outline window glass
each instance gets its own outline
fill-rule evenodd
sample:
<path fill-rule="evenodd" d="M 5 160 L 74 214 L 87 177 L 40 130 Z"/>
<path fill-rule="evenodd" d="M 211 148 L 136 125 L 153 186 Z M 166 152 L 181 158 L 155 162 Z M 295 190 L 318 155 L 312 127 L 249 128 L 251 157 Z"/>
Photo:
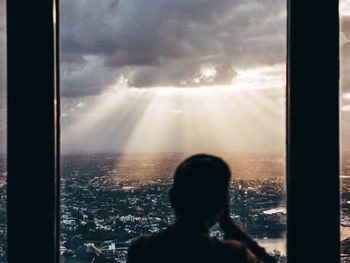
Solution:
<path fill-rule="evenodd" d="M 349 135 L 350 133 L 350 0 L 342 0 L 339 2 L 340 12 L 340 99 L 341 109 L 340 113 L 341 135 L 341 168 L 340 166 L 341 173 L 340 177 L 341 189 L 341 224 L 340 228 L 341 234 L 341 257 L 343 261 L 350 260 L 350 139 Z"/>
<path fill-rule="evenodd" d="M 174 222 L 175 218 L 169 203 L 167 194 L 175 167 L 185 158 L 192 154 L 203 152 L 220 156 L 230 164 L 233 174 L 231 186 L 231 216 L 281 262 L 285 262 L 286 250 L 285 149 L 286 19 L 286 1 L 276 0 L 261 1 L 205 0 L 176 1 L 170 0 L 132 0 L 76 1 L 60 0 L 61 157 L 61 257 L 67 262 L 90 262 L 95 259 L 125 261 L 129 245 L 138 235 L 156 233 Z M 215 225 L 210 234 L 222 239 L 222 231 Z"/>
<path fill-rule="evenodd" d="M 7 93 L 6 74 L 6 11 L 5 0 L 0 0 L 0 262 L 6 262 L 7 233 L 6 224 L 7 215 L 6 214 L 6 200 L 7 196 L 6 191 L 7 163 L 6 159 L 7 153 L 6 145 L 7 125 L 7 98 L 6 91 Z"/>

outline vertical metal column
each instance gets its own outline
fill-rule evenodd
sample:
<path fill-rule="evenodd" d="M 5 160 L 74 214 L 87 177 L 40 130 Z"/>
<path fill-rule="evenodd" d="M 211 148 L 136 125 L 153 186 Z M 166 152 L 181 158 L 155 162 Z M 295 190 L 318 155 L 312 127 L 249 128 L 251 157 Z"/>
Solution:
<path fill-rule="evenodd" d="M 338 1 L 303 1 L 289 0 L 288 36 L 289 40 L 288 61 L 288 170 L 287 186 L 288 200 L 288 263 L 308 262 L 316 262 L 335 263 L 339 262 L 339 118 L 339 90 L 338 85 L 339 67 L 338 54 L 339 46 Z"/>
<path fill-rule="evenodd" d="M 289 32 L 288 127 L 288 253 L 289 262 L 328 262 L 335 263 L 339 261 L 339 103 L 338 78 L 339 65 L 338 58 L 338 1 L 289 1 Z M 56 194 L 55 175 L 56 171 L 55 158 L 55 125 L 54 26 L 52 18 L 53 1 L 20 1 L 12 0 L 7 2 L 8 52 L 8 218 L 8 262 L 52 262 L 56 254 L 55 235 L 55 200 Z"/>
<path fill-rule="evenodd" d="M 53 4 L 53 0 L 43 1 L 25 1 L 9 0 L 7 4 L 8 80 L 8 259 L 8 263 L 27 262 L 46 263 L 53 262 L 56 251 L 55 238 L 55 197 L 56 193 L 55 176 L 56 172 L 55 153 L 56 142 L 55 131 L 55 85 Z"/>

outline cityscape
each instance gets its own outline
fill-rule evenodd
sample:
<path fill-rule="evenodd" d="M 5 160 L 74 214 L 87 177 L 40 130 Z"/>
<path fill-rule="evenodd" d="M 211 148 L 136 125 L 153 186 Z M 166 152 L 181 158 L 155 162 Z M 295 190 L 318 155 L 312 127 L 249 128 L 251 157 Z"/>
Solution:
<path fill-rule="evenodd" d="M 60 245 L 61 262 L 73 263 L 94 262 L 125 262 L 128 248 L 133 239 L 142 234 L 150 234 L 158 232 L 174 222 L 175 218 L 168 202 L 167 191 L 171 184 L 171 178 L 174 167 L 188 155 L 167 153 L 158 155 L 130 154 L 67 155 L 62 157 L 61 172 L 61 232 Z M 233 172 L 233 180 L 231 186 L 231 214 L 234 219 L 265 247 L 272 254 L 279 258 L 277 262 L 285 262 L 285 247 L 286 221 L 284 177 L 284 159 L 279 156 L 245 156 L 223 155 L 224 159 L 229 163 Z M 350 258 L 350 153 L 343 154 L 341 180 L 341 256 L 342 262 L 349 262 Z M 6 262 L 6 158 L 0 157 L 0 262 Z M 218 227 L 214 226 L 211 232 L 213 236 L 222 237 L 222 233 Z"/>
<path fill-rule="evenodd" d="M 155 155 L 145 160 L 143 156 L 137 155 L 107 155 L 71 155 L 62 157 L 61 229 L 60 250 L 62 262 L 73 263 L 93 262 L 125 262 L 128 247 L 134 238 L 141 234 L 148 234 L 157 232 L 172 223 L 175 219 L 168 202 L 167 191 L 171 183 L 171 176 L 173 169 L 186 155 L 164 154 L 162 159 Z M 266 246 L 269 251 L 279 257 L 279 262 L 285 262 L 285 240 L 286 222 L 283 159 L 271 157 L 240 157 L 225 158 L 229 163 L 233 171 L 234 180 L 231 185 L 231 210 L 233 218 L 264 246 L 268 240 L 278 240 L 271 246 Z M 343 154 L 341 180 L 341 256 L 342 262 L 349 262 L 350 258 L 350 153 Z M 6 158 L 0 156 L 0 262 L 6 262 L 6 179 L 7 175 L 6 166 Z M 223 233 L 215 226 L 210 235 L 221 237 Z M 140 179 L 149 176 L 148 180 Z M 131 173 L 135 178 L 127 176 Z M 244 179 L 237 175 L 243 175 Z"/>
<path fill-rule="evenodd" d="M 61 250 L 61 262 L 72 263 L 95 262 L 125 262 L 128 248 L 133 239 L 142 234 L 152 234 L 162 230 L 176 221 L 168 200 L 168 191 L 172 182 L 172 174 L 176 166 L 188 155 L 173 153 L 163 153 L 161 154 L 121 154 L 71 155 L 63 156 L 61 160 Z M 284 179 L 284 156 L 270 155 L 221 155 L 229 164 L 233 172 L 233 180 L 230 187 L 231 195 L 231 216 L 245 229 L 274 255 L 278 262 L 286 262 L 285 247 L 286 219 L 286 211 Z M 214 226 L 211 230 L 211 235 L 222 239 L 223 234 L 218 227 Z"/>
<path fill-rule="evenodd" d="M 340 228 L 341 242 L 341 263 L 350 262 L 350 152 L 346 152 L 348 153 L 343 153 L 341 160 L 342 161 L 341 166 L 340 187 L 341 185 L 341 224 Z"/>
<path fill-rule="evenodd" d="M 0 262 L 6 262 L 7 241 L 6 220 L 7 222 L 6 209 L 6 202 L 7 198 L 6 187 L 7 172 L 6 165 L 6 158 L 0 156 Z"/>

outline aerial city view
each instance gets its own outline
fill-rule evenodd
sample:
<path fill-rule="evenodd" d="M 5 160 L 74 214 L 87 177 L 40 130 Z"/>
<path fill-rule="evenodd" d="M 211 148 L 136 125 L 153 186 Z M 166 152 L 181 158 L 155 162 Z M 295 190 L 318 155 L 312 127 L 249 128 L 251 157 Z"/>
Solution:
<path fill-rule="evenodd" d="M 348 153 L 343 153 L 342 158 L 342 162 L 340 179 L 341 189 L 341 224 L 340 228 L 341 242 L 341 256 L 342 262 L 349 262 L 350 258 L 350 152 L 346 152 Z"/>
<path fill-rule="evenodd" d="M 230 216 L 280 263 L 285 263 L 287 258 L 286 161 L 286 89 L 287 13 L 285 0 L 258 1 L 228 0 L 209 1 L 137 0 L 71 1 L 61 0 L 59 25 L 60 133 L 60 213 L 59 254 L 61 263 L 126 263 L 129 246 L 140 235 L 157 233 L 175 222 L 176 218 L 170 205 L 168 193 L 176 166 L 191 154 L 203 152 L 220 156 L 229 164 L 233 174 L 230 186 Z M 341 98 L 342 148 L 340 181 L 341 185 L 341 263 L 350 262 L 350 107 L 350 34 L 350 0 L 341 0 L 340 4 L 341 30 L 340 34 L 341 64 Z M 7 261 L 7 221 L 6 208 L 7 192 L 6 142 L 7 126 L 6 89 L 6 59 L 1 59 L 0 64 L 0 263 Z M 0 0 L 0 57 L 6 58 L 6 8 L 4 0 Z M 211 236 L 222 239 L 224 234 L 216 224 L 210 231 Z"/>
<path fill-rule="evenodd" d="M 6 191 L 6 185 L 7 174 L 6 163 L 6 159 L 5 157 L 0 155 L 0 262 L 6 262 L 6 257 L 7 237 L 6 224 L 7 220 L 6 207 L 6 202 L 7 198 Z"/>
<path fill-rule="evenodd" d="M 154 154 L 130 154 L 121 154 L 67 155 L 62 157 L 61 230 L 61 258 L 63 262 L 125 262 L 128 248 L 133 239 L 142 234 L 150 234 L 158 232 L 174 222 L 175 218 L 168 199 L 168 191 L 171 184 L 171 179 L 174 169 L 187 154 L 172 153 Z M 284 157 L 275 155 L 238 155 L 225 154 L 224 157 L 230 165 L 233 172 L 233 180 L 230 187 L 231 195 L 231 216 L 269 251 L 280 262 L 286 262 L 285 236 L 286 232 L 286 205 L 284 179 Z M 211 235 L 222 238 L 222 233 L 219 228 L 214 226 L 211 230 Z"/>
<path fill-rule="evenodd" d="M 341 99 L 340 101 L 341 105 L 340 118 L 341 123 L 340 127 L 341 133 L 341 147 L 342 151 L 341 158 L 340 180 L 341 190 L 341 225 L 340 229 L 341 245 L 341 257 L 342 263 L 350 262 L 350 135 L 349 137 L 350 131 L 350 87 L 350 40 L 350 0 L 339 0 L 340 28 L 340 77 Z"/>
<path fill-rule="evenodd" d="M 68 263 L 126 262 L 129 245 L 141 234 L 154 234 L 174 223 L 175 218 L 168 199 L 168 193 L 175 167 L 190 154 L 199 153 L 215 154 L 227 161 L 233 172 L 231 186 L 231 217 L 274 256 L 280 263 L 286 260 L 285 136 L 286 132 L 286 30 L 287 18 L 286 1 L 272 0 L 268 2 L 235 0 L 203 1 L 144 0 L 64 1 L 60 2 L 60 79 L 61 105 L 61 219 L 60 252 L 62 261 Z M 215 225 L 210 234 L 222 239 L 223 233 Z"/>

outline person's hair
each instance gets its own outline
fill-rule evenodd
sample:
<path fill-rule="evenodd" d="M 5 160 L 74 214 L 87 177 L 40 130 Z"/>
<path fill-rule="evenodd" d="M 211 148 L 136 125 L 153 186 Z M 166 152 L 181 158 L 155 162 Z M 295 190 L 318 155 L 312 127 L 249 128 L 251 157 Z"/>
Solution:
<path fill-rule="evenodd" d="M 173 187 L 170 190 L 170 200 L 173 207 L 178 218 L 184 218 L 188 220 L 202 221 L 215 219 L 220 213 L 228 197 L 228 190 L 231 177 L 231 173 L 229 167 L 221 158 L 206 154 L 196 154 L 183 161 L 177 168 L 174 175 Z"/>

